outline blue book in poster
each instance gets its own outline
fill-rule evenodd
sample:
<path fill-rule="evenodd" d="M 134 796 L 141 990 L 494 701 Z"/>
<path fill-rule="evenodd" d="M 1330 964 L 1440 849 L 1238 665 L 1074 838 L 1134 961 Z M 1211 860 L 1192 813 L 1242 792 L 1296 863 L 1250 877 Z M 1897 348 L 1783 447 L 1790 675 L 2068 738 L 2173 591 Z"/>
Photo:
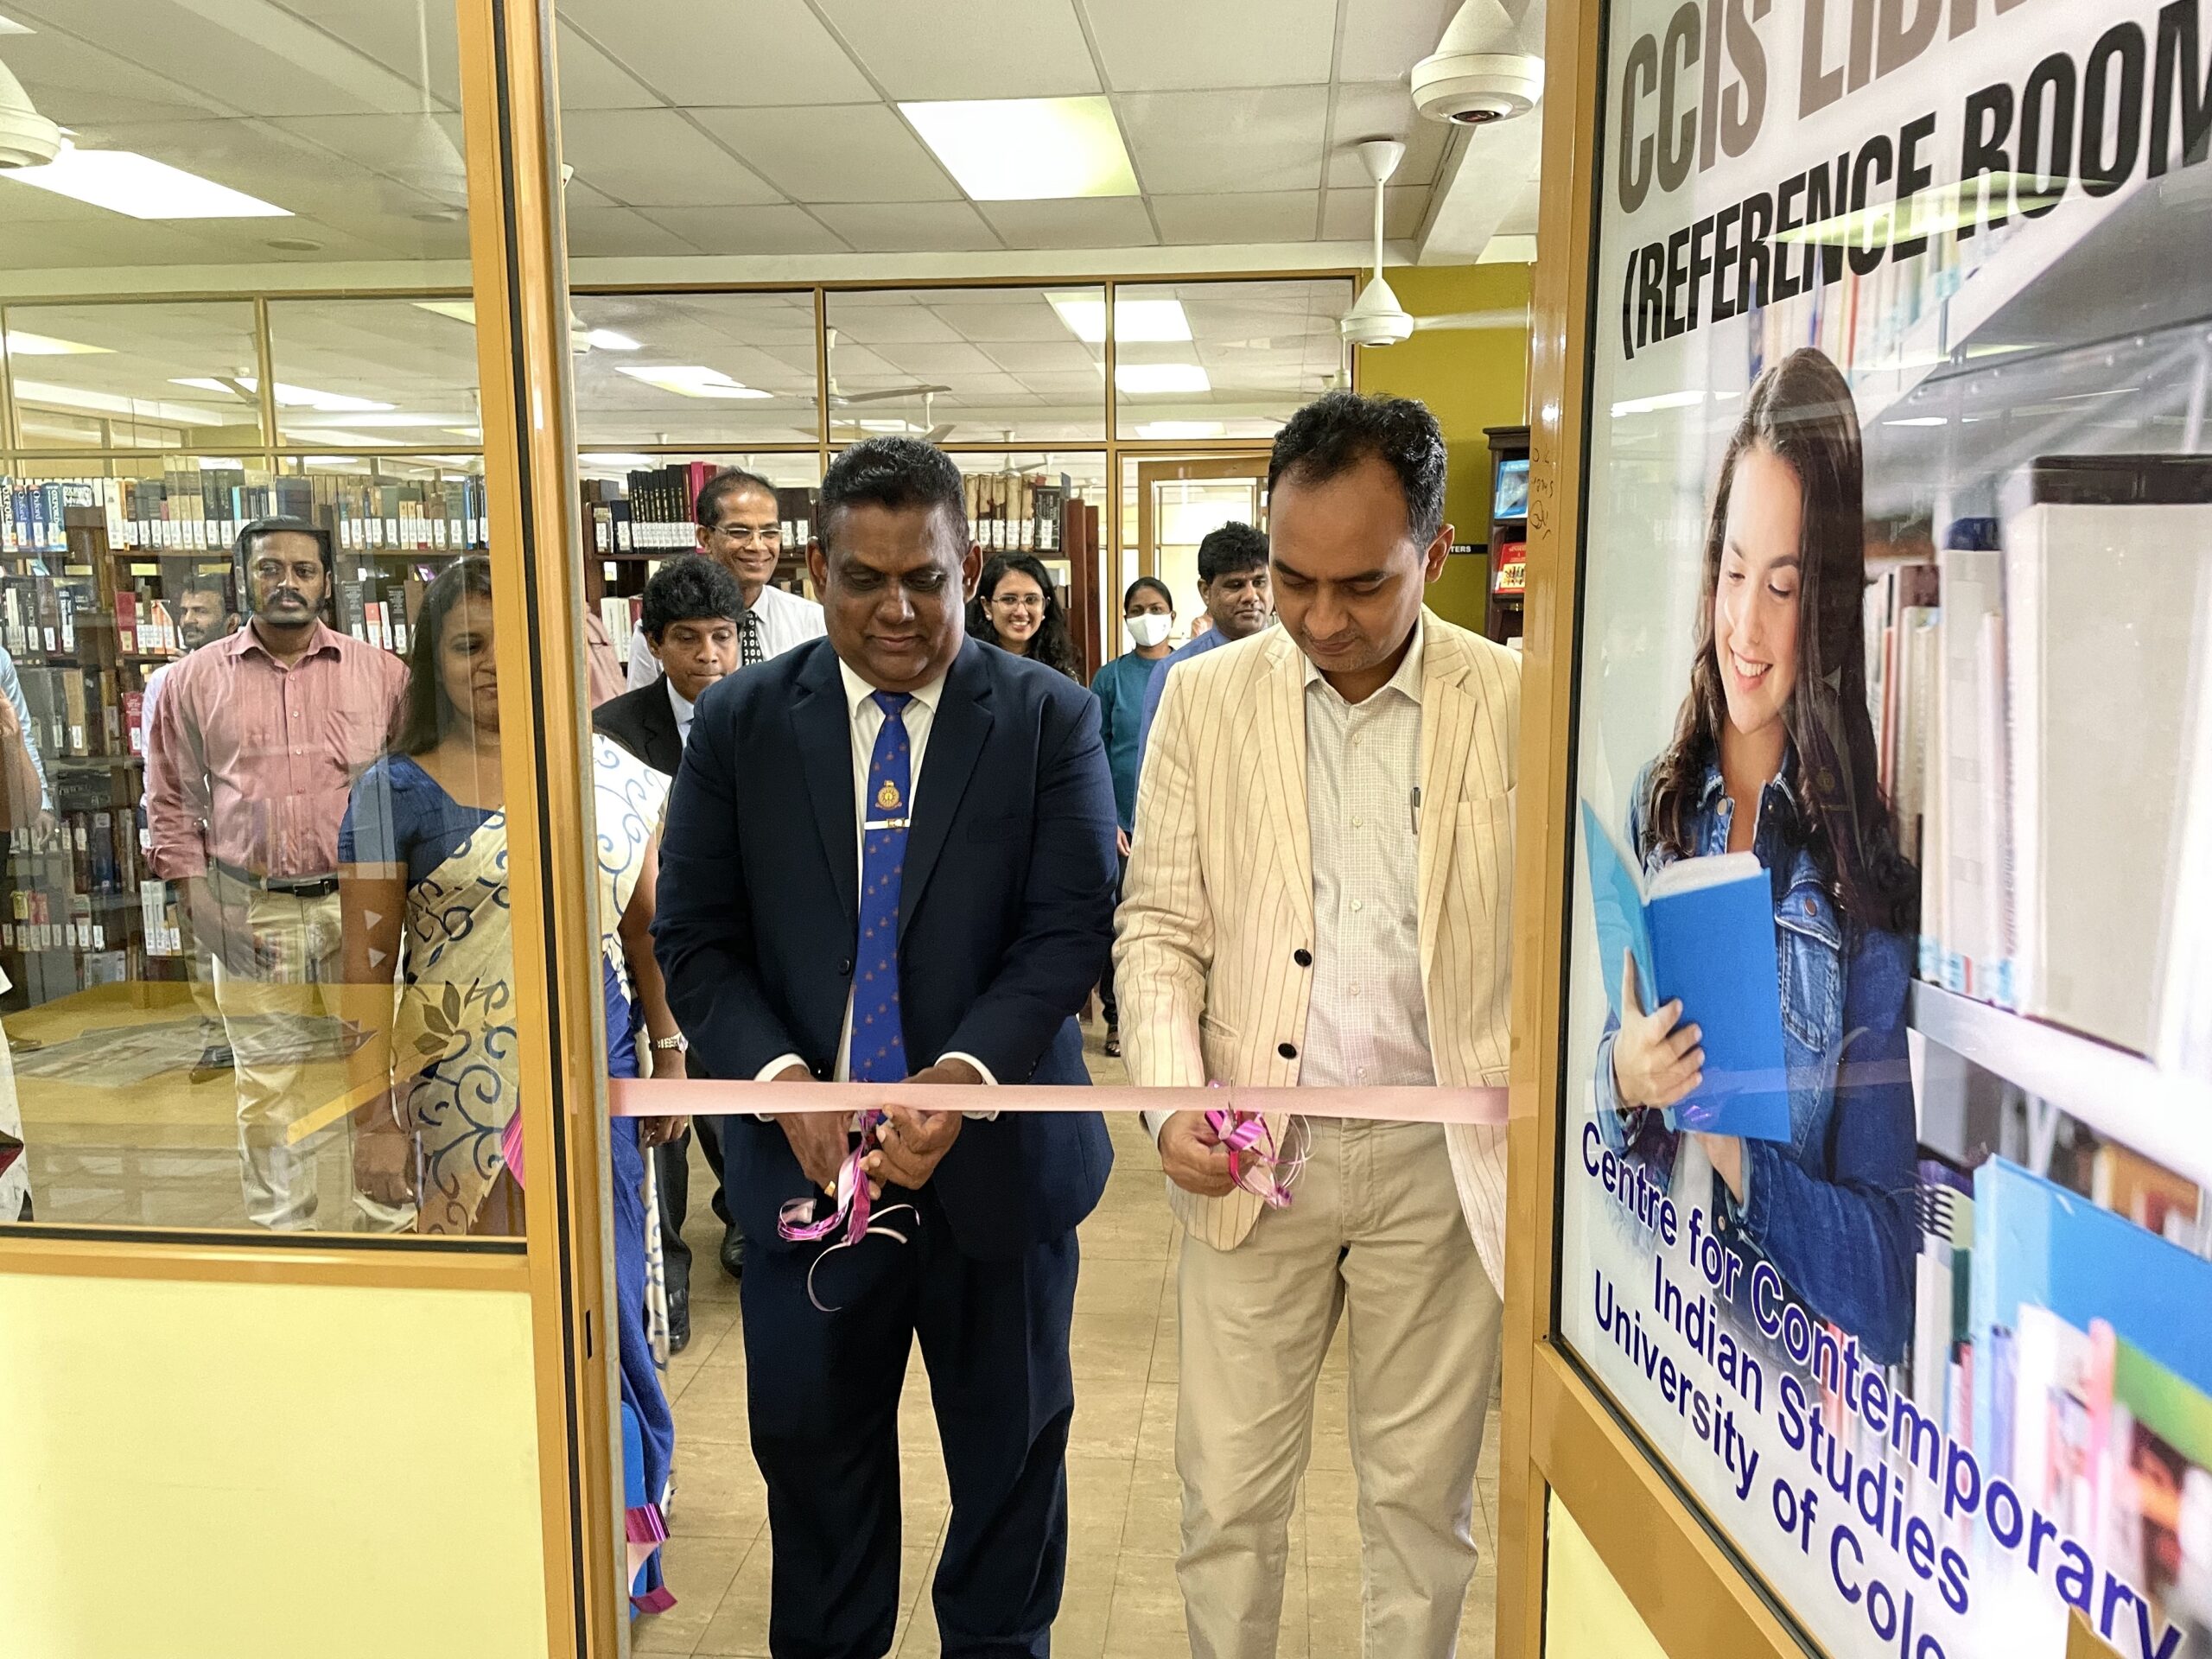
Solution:
<path fill-rule="evenodd" d="M 1787 1141 L 1791 1130 L 1770 879 L 1751 853 L 1678 860 L 1645 880 L 1586 801 L 1582 805 L 1584 839 L 1600 957 L 1609 1003 L 1617 1019 L 1622 1011 L 1623 961 L 1632 953 L 1645 1008 L 1679 998 L 1684 1021 L 1700 1026 L 1705 1058 L 1701 1086 L 1668 1114 L 1672 1127 L 1710 1134 Z"/>

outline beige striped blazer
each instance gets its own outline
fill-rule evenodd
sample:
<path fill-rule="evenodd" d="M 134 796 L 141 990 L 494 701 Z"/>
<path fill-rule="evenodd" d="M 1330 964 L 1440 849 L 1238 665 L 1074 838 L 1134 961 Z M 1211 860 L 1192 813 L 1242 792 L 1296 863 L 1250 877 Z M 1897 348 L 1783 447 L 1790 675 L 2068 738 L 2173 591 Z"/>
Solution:
<path fill-rule="evenodd" d="M 1141 1086 L 1297 1084 L 1300 1064 L 1281 1051 L 1302 1047 L 1312 973 L 1296 959 L 1314 940 L 1305 747 L 1304 657 L 1279 627 L 1178 665 L 1168 680 L 1147 744 L 1114 959 L 1121 1025 L 1131 1080 Z M 1518 658 L 1510 651 L 1427 613 L 1421 691 L 1419 945 L 1433 1061 L 1441 1084 L 1501 1086 L 1507 1080 L 1510 900 L 1519 694 Z M 1494 1283 L 1503 1284 L 1506 1158 L 1502 1128 L 1454 1126 L 1446 1132 L 1449 1154 L 1469 1229 Z M 1253 1229 L 1261 1201 L 1243 1191 L 1213 1200 L 1169 1185 L 1171 1207 L 1189 1233 L 1219 1249 L 1235 1248 Z"/>

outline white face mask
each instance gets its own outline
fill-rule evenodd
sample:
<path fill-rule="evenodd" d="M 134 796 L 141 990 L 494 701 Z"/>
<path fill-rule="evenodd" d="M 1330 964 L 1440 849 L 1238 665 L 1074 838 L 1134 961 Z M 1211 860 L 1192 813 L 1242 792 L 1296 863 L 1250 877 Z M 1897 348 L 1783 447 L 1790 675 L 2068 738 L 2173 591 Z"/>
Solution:
<path fill-rule="evenodd" d="M 1173 620 L 1168 615 L 1154 613 L 1142 613 L 1125 620 L 1127 628 L 1133 641 L 1139 648 L 1151 648 L 1165 642 L 1172 630 Z"/>

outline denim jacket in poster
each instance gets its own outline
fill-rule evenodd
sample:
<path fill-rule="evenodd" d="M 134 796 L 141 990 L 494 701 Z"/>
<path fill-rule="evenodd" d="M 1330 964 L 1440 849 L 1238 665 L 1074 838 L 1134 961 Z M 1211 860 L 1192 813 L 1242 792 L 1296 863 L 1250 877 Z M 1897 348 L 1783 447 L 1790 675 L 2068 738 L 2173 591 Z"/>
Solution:
<path fill-rule="evenodd" d="M 1832 882 L 1817 855 L 1802 843 L 1792 776 L 1794 754 L 1763 791 L 1751 850 L 1771 875 L 1792 1141 L 1744 1141 L 1745 1200 L 1738 1204 L 1716 1173 L 1710 1205 L 1719 1230 L 1746 1262 L 1735 1305 L 1748 1322 L 1750 1265 L 1769 1259 L 1809 1313 L 1859 1338 L 1862 1351 L 1884 1363 L 1902 1359 L 1912 1324 L 1916 1128 L 1905 1036 L 1911 949 L 1901 935 L 1858 925 L 1840 915 Z M 1616 1094 L 1611 1054 L 1618 1022 L 1610 1017 L 1596 1059 L 1597 1124 L 1609 1145 L 1669 1185 L 1681 1139 L 1658 1110 L 1623 1109 Z M 1726 853 L 1733 808 L 1716 765 L 1709 766 L 1688 829 L 1698 856 Z M 1650 767 L 1636 785 L 1626 831 L 1649 875 L 1672 860 L 1649 842 L 1643 819 Z"/>

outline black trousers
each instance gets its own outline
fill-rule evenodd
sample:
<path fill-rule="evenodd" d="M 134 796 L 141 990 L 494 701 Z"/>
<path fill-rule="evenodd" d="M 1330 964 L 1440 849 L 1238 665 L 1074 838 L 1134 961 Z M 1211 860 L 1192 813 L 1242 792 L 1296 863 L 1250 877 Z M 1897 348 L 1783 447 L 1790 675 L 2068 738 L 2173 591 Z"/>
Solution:
<path fill-rule="evenodd" d="M 1114 970 L 1110 952 L 1102 973 L 1098 987 L 1103 1016 L 1109 1030 L 1118 1030 L 1118 1006 L 1115 988 Z M 1115 893 L 1116 905 L 1121 900 L 1122 886 L 1126 879 L 1128 859 L 1120 856 Z"/>
<path fill-rule="evenodd" d="M 807 1272 L 824 1247 L 774 1248 L 751 1239 L 741 1294 L 752 1448 L 766 1484 L 772 1555 L 769 1651 L 778 1659 L 879 1659 L 888 1651 L 897 1620 L 901 1540 L 898 1408 L 912 1344 L 919 1339 L 944 1452 L 952 1510 L 932 1595 L 944 1659 L 1044 1659 L 1064 1582 L 1067 1535 L 1065 1453 L 1073 1403 L 1068 1342 L 1079 1257 L 1072 1232 L 1007 1262 L 976 1261 L 959 1253 L 931 1193 L 887 1192 L 885 1205 L 912 1199 L 922 1214 L 906 1244 L 878 1236 L 829 1258 L 812 1281 L 827 1313 L 809 1300 Z"/>

